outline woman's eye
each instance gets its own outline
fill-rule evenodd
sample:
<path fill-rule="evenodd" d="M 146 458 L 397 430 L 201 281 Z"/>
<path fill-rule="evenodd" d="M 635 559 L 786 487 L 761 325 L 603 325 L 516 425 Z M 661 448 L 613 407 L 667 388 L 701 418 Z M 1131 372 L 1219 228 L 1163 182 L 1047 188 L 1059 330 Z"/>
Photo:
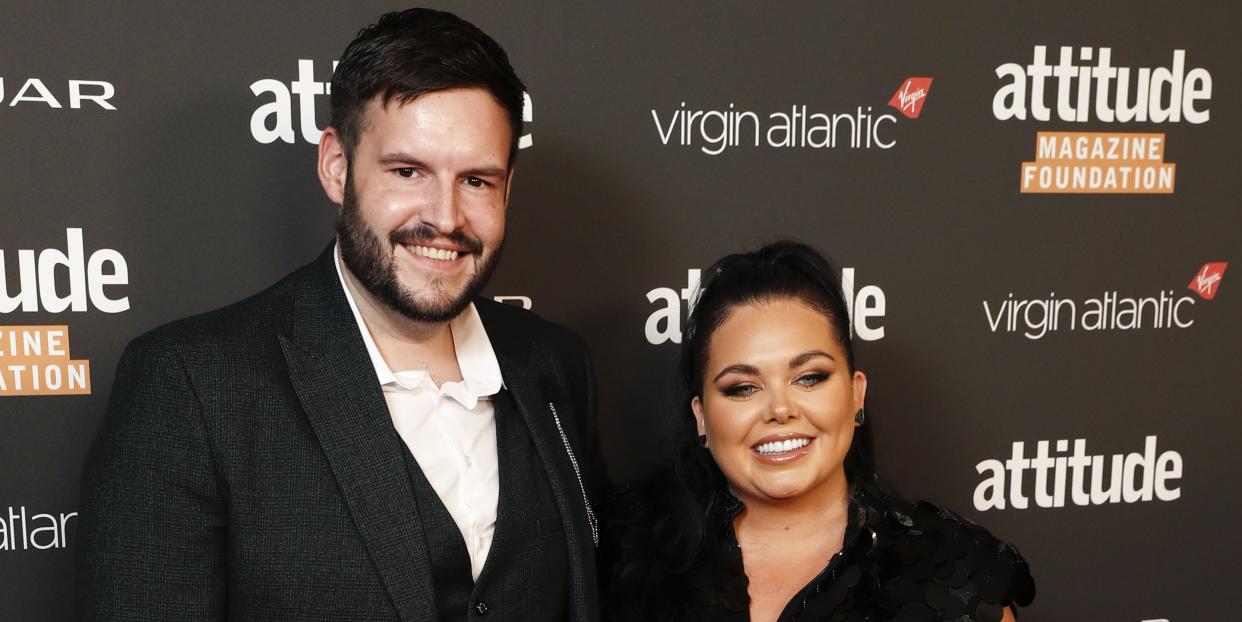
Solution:
<path fill-rule="evenodd" d="M 747 384 L 736 385 L 725 388 L 722 392 L 726 397 L 748 397 L 758 390 L 756 386 Z"/>
<path fill-rule="evenodd" d="M 817 385 L 827 379 L 828 375 L 824 373 L 809 373 L 797 378 L 794 383 L 808 387 Z"/>
<path fill-rule="evenodd" d="M 409 178 L 413 176 L 416 170 L 412 167 L 403 167 L 395 169 L 398 175 L 405 178 Z"/>

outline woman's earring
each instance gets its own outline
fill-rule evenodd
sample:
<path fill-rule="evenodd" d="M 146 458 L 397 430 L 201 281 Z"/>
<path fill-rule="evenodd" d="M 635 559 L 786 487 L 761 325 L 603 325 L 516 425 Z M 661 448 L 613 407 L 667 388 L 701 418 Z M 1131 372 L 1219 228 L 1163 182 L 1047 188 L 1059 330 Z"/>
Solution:
<path fill-rule="evenodd" d="M 856 413 L 854 419 L 856 425 L 860 426 L 864 424 L 866 417 L 865 411 L 863 409 L 859 409 Z"/>
<path fill-rule="evenodd" d="M 699 446 L 705 448 L 707 445 L 707 437 L 704 433 L 698 436 L 698 442 Z"/>

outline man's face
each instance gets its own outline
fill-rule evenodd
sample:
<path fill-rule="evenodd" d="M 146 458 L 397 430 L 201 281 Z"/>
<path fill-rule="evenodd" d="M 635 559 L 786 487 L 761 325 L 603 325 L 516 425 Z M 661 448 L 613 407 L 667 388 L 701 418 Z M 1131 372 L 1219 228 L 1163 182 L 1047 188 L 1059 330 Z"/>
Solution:
<path fill-rule="evenodd" d="M 363 115 L 364 122 L 348 170 L 337 230 L 343 262 L 373 297 L 411 319 L 427 322 L 446 322 L 460 313 L 485 284 L 495 266 L 504 238 L 504 222 L 511 176 L 508 164 L 512 133 L 506 112 L 487 91 L 475 87 L 428 92 L 405 104 L 394 101 L 384 108 L 377 98 L 368 103 Z"/>

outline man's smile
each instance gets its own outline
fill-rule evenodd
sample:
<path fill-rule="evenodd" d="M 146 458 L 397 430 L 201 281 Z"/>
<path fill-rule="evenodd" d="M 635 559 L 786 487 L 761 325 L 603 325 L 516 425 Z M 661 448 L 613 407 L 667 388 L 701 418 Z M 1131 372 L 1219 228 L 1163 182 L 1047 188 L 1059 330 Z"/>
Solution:
<path fill-rule="evenodd" d="M 451 261 L 456 260 L 461 252 L 457 250 L 453 250 L 420 245 L 412 245 L 405 247 L 416 255 L 436 260 L 447 261 Z"/>

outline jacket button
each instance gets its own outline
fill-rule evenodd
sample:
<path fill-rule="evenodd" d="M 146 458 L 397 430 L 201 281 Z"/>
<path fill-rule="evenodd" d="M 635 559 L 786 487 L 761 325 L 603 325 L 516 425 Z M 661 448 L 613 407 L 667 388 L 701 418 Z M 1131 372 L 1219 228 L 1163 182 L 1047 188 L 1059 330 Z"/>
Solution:
<path fill-rule="evenodd" d="M 483 601 L 478 601 L 475 607 L 475 611 L 481 616 L 487 615 L 490 609 L 487 604 Z"/>

